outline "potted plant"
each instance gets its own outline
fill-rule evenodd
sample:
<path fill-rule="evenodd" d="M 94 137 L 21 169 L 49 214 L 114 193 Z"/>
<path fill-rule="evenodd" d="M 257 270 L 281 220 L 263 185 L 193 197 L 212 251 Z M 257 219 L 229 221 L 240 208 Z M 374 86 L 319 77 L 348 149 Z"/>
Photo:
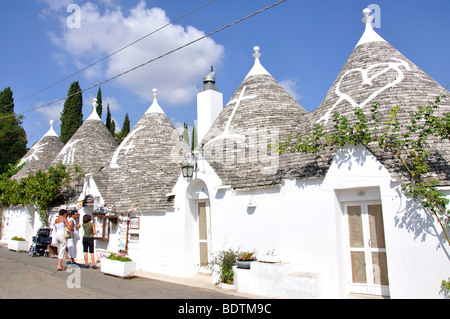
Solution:
<path fill-rule="evenodd" d="M 256 261 L 256 257 L 254 256 L 254 252 L 240 252 L 236 261 L 237 268 L 250 269 L 250 266 L 251 262 Z"/>
<path fill-rule="evenodd" d="M 122 278 L 130 278 L 134 276 L 135 269 L 136 263 L 134 262 L 128 257 L 125 254 L 113 253 L 106 257 L 101 260 L 101 272 Z"/>
<path fill-rule="evenodd" d="M 28 243 L 25 239 L 20 237 L 15 236 L 9 240 L 8 244 L 8 248 L 9 250 L 13 250 L 18 252 L 23 251 L 27 251 Z"/>
<path fill-rule="evenodd" d="M 212 275 L 213 282 L 220 285 L 224 284 L 229 285 L 234 285 L 234 275 L 233 268 L 236 264 L 236 261 L 238 257 L 238 252 L 231 249 L 225 251 L 225 250 L 218 252 L 210 264 L 210 267 Z"/>

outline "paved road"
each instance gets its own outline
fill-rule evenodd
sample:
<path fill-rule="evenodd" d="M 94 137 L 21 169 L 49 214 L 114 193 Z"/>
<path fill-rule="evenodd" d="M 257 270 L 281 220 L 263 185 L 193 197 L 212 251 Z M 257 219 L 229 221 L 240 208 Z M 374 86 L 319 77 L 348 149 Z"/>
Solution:
<path fill-rule="evenodd" d="M 25 252 L 20 253 L 8 250 L 5 246 L 0 246 L 0 298 L 5 299 L 39 298 L 48 299 L 145 299 L 232 299 L 241 297 L 221 292 L 211 289 L 198 288 L 162 281 L 138 277 L 130 279 L 121 279 L 101 273 L 99 269 L 88 269 L 75 266 L 65 271 L 56 271 L 57 259 L 52 257 L 31 257 Z"/>

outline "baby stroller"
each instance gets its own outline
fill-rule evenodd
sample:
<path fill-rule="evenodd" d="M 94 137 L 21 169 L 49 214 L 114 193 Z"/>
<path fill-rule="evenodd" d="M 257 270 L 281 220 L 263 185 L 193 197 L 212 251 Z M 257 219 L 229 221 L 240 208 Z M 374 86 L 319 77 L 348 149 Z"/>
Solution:
<path fill-rule="evenodd" d="M 52 240 L 51 234 L 52 230 L 51 228 L 46 228 L 46 227 L 38 230 L 36 236 L 33 236 L 31 246 L 28 252 L 29 255 L 33 257 L 38 255 L 47 257 L 49 256 L 48 245 L 51 244 Z"/>

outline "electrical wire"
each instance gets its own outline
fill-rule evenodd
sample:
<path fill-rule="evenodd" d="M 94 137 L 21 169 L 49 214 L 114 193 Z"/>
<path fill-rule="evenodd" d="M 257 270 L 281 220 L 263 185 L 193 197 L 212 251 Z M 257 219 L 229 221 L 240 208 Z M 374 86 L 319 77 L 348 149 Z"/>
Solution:
<path fill-rule="evenodd" d="M 100 59 L 70 75 L 69 75 L 64 78 L 25 97 L 8 105 L 1 107 L 6 108 L 10 106 L 14 105 L 46 90 L 88 69 L 118 53 L 135 44 L 156 33 L 182 19 L 211 4 L 218 0 L 212 0 L 207 3 L 191 11 L 176 19 L 153 31 L 134 41 L 123 47 Z"/>
<path fill-rule="evenodd" d="M 132 68 L 91 86 L 76 93 L 67 96 L 63 98 L 58 99 L 46 104 L 18 113 L 18 115 L 28 113 L 36 110 L 56 103 L 76 95 L 92 89 L 106 83 L 111 81 L 136 70 L 151 63 L 161 59 L 188 46 L 189 46 L 201 40 L 217 33 L 237 24 L 252 17 L 268 10 L 288 0 L 281 0 L 271 5 L 257 11 L 253 13 L 227 25 L 207 34 L 187 43 L 163 54 L 146 62 Z M 0 117 L 0 119 L 11 117 L 16 115 L 10 115 L 6 116 Z"/>

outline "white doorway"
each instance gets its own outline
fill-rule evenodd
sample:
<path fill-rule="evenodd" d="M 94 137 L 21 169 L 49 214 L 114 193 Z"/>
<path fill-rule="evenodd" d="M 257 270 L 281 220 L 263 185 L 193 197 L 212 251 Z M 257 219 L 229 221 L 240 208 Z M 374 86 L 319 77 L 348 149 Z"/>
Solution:
<path fill-rule="evenodd" d="M 345 215 L 347 220 L 348 233 L 348 255 L 350 267 L 349 272 L 349 276 L 351 283 L 351 292 L 355 293 L 389 296 L 389 285 L 386 250 L 384 231 L 383 215 L 381 202 L 375 201 L 373 202 L 362 202 L 348 203 L 344 204 Z"/>

